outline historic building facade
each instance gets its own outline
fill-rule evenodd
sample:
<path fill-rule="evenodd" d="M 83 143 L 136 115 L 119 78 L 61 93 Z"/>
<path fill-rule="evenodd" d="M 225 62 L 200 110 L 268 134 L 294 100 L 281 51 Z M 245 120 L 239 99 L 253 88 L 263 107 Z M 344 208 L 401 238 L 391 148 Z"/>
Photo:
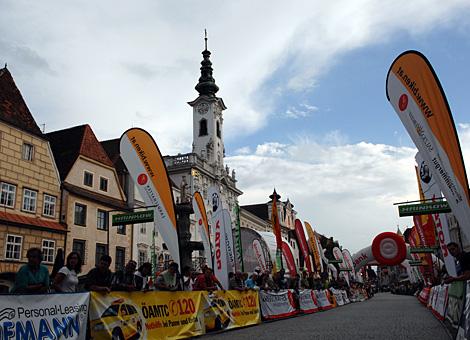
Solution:
<path fill-rule="evenodd" d="M 9 274 L 17 271 L 19 266 L 27 262 L 26 251 L 33 246 L 43 250 L 43 263 L 51 269 L 58 249 L 63 249 L 66 237 L 66 226 L 59 221 L 61 204 L 60 179 L 48 140 L 40 130 L 14 82 L 13 78 L 7 68 L 2 68 L 0 72 L 0 274 L 0 280 L 5 279 L 5 285 L 10 279 Z"/>
<path fill-rule="evenodd" d="M 68 226 L 68 233 L 65 252 L 76 251 L 82 255 L 84 265 L 82 269 L 84 273 L 93 268 L 102 254 L 109 254 L 113 260 L 111 268 L 115 270 L 123 268 L 126 262 L 131 258 L 133 245 L 132 234 L 132 229 L 130 225 L 112 226 L 112 215 L 127 212 L 128 208 L 124 192 L 121 187 L 114 165 L 97 139 L 89 125 L 82 125 L 46 134 L 50 142 L 59 171 L 62 182 L 62 213 L 61 218 Z"/>

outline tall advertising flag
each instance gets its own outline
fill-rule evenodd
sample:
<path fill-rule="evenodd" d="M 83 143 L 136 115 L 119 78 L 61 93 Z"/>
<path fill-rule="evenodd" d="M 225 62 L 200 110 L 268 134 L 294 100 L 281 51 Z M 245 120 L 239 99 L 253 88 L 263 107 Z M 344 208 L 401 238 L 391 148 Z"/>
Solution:
<path fill-rule="evenodd" d="M 174 261 L 179 264 L 180 262 L 178 237 L 173 196 L 167 171 L 161 154 L 154 140 L 145 130 L 138 128 L 133 128 L 128 130 L 121 136 L 120 143 L 120 151 L 121 157 L 137 187 L 147 206 L 153 206 L 154 211 L 155 227 L 159 230 L 164 242 L 165 242 Z"/>
<path fill-rule="evenodd" d="M 319 271 L 323 272 L 323 266 L 321 258 L 320 251 L 318 245 L 318 240 L 317 240 L 314 232 L 310 224 L 306 221 L 304 221 L 304 224 L 307 231 L 308 238 L 308 242 L 310 249 L 310 250 L 313 255 L 313 257 L 315 265 L 317 271 Z"/>
<path fill-rule="evenodd" d="M 282 257 L 282 241 L 281 228 L 279 219 L 277 206 L 277 202 L 280 197 L 276 192 L 275 189 L 270 198 L 272 198 L 271 221 L 273 230 L 276 240 L 276 249 L 277 247 L 276 256 L 276 268 L 283 268 Z"/>
<path fill-rule="evenodd" d="M 235 240 L 236 244 L 235 248 L 236 250 L 237 262 L 239 263 L 241 272 L 244 272 L 244 268 L 243 253 L 241 236 L 240 221 L 240 209 L 238 204 L 237 202 L 234 209 L 235 219 L 236 217 L 235 236 Z"/>
<path fill-rule="evenodd" d="M 295 219 L 295 231 L 297 238 L 298 239 L 300 248 L 305 261 L 305 266 L 308 272 L 311 273 L 312 271 L 312 267 L 309 254 L 308 247 L 302 223 L 299 219 Z"/>
<path fill-rule="evenodd" d="M 234 271 L 235 261 L 233 251 L 233 241 L 231 223 L 231 216 L 227 209 L 223 209 L 222 198 L 221 200 L 220 192 L 217 186 L 211 186 L 208 191 L 210 207 L 212 212 L 211 221 L 211 225 L 214 235 L 213 239 L 215 256 L 214 257 L 214 273 L 221 283 L 224 289 L 228 289 L 228 273 Z"/>
<path fill-rule="evenodd" d="M 407 51 L 402 54 L 392 63 L 387 76 L 386 86 L 387 98 L 397 113 L 434 177 L 450 206 L 466 238 L 470 241 L 470 212 L 468 183 L 460 146 L 455 126 L 448 103 L 441 85 L 429 61 L 420 53 L 416 51 Z"/>
<path fill-rule="evenodd" d="M 445 264 L 448 274 L 455 277 L 457 273 L 456 267 L 454 259 L 447 249 L 447 244 L 451 242 L 448 222 L 445 214 L 433 213 L 432 216 L 433 218 L 438 241 L 443 255 Z M 437 198 L 441 197 L 441 191 L 432 174 L 429 170 L 429 167 L 418 152 L 415 157 L 418 167 L 418 176 L 421 186 L 421 191 L 424 199 L 433 201 Z"/>
<path fill-rule="evenodd" d="M 206 264 L 212 269 L 212 252 L 210 240 L 210 236 L 208 220 L 204 203 L 204 201 L 201 194 L 198 191 L 193 194 L 192 204 L 195 216 L 196 223 L 196 227 L 198 232 L 201 237 L 204 248 L 204 255 L 206 260 Z"/>

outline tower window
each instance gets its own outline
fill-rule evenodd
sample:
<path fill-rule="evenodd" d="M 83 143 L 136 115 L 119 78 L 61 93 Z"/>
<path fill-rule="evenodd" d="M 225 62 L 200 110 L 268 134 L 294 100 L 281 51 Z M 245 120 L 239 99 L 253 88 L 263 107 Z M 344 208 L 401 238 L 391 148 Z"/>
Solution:
<path fill-rule="evenodd" d="M 221 133 L 220 124 L 218 120 L 216 123 L 216 133 L 218 138 L 221 138 Z"/>
<path fill-rule="evenodd" d="M 201 119 L 199 123 L 199 136 L 204 136 L 208 135 L 207 130 L 207 120 L 205 119 Z"/>

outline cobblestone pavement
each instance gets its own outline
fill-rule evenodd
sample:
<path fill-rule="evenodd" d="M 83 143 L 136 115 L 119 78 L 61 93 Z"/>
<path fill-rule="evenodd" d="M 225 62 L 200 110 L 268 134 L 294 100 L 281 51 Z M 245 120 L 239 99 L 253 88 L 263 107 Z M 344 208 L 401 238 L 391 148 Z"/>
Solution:
<path fill-rule="evenodd" d="M 446 340 L 451 339 L 443 325 L 433 316 L 431 312 L 419 303 L 415 297 L 395 295 L 388 293 L 379 293 L 369 300 L 359 303 L 351 304 L 331 310 L 263 324 L 242 329 L 233 330 L 217 334 L 211 334 L 203 337 L 209 339 L 256 339 L 263 340 L 280 339 L 287 340 L 310 339 L 339 339 L 343 340 L 360 339 L 378 339 L 382 340 L 393 339 L 405 339 L 410 340 L 419 339 Z"/>

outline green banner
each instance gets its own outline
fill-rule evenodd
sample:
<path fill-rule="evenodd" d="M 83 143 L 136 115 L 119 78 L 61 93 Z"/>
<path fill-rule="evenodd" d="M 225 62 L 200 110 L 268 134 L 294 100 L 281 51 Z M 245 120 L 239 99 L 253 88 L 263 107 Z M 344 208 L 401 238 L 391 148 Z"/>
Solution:
<path fill-rule="evenodd" d="M 399 214 L 400 217 L 409 216 L 424 215 L 436 213 L 447 213 L 451 212 L 449 204 L 445 200 L 440 202 L 433 202 L 418 204 L 414 204 L 402 205 L 398 206 Z"/>
<path fill-rule="evenodd" d="M 120 225 L 133 224 L 149 222 L 153 222 L 154 220 L 154 211 L 152 210 L 145 210 L 147 211 L 143 211 L 123 214 L 115 215 L 112 216 L 112 225 L 115 226 Z"/>
<path fill-rule="evenodd" d="M 418 260 L 414 261 L 409 261 L 410 266 L 418 266 L 422 265 L 422 261 Z"/>
<path fill-rule="evenodd" d="M 328 263 L 331 264 L 339 264 L 344 262 L 341 260 L 328 260 Z"/>
<path fill-rule="evenodd" d="M 430 247 L 410 247 L 410 253 L 434 253 L 436 250 L 436 248 Z"/>

